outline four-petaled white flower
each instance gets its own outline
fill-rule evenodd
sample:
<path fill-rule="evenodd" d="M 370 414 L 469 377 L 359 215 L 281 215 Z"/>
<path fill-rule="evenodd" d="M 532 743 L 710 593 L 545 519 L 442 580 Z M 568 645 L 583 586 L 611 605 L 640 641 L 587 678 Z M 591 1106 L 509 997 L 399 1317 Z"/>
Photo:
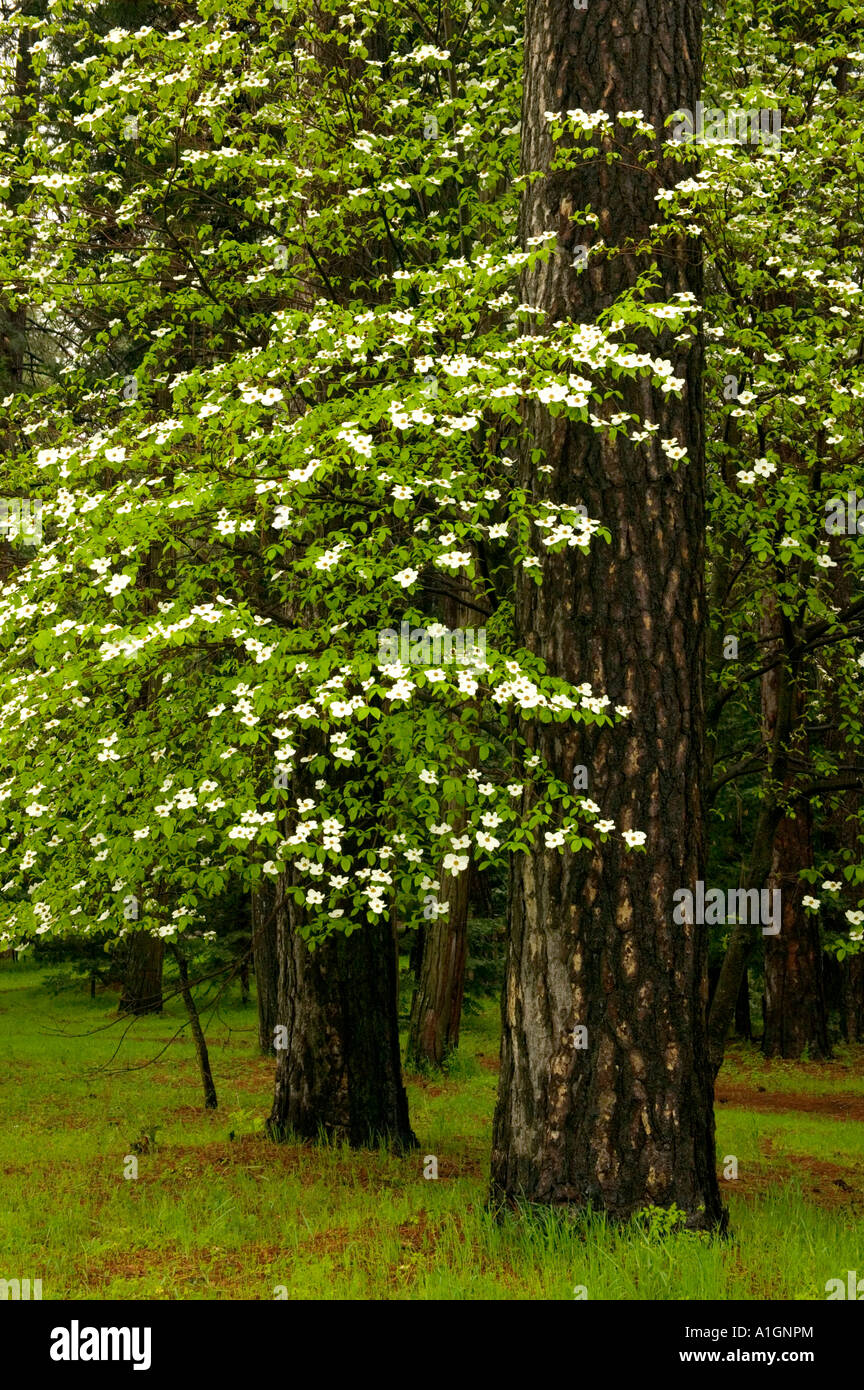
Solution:
<path fill-rule="evenodd" d="M 419 574 L 418 570 L 409 567 L 392 576 L 394 582 L 399 584 L 404 588 L 411 586 L 417 579 Z"/>

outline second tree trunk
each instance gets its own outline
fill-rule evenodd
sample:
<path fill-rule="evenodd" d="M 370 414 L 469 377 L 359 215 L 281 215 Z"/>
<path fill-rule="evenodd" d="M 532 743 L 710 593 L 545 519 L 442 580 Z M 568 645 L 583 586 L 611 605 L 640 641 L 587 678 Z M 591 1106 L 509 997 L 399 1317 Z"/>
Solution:
<path fill-rule="evenodd" d="M 382 917 L 347 935 L 340 931 L 312 950 L 299 934 L 300 912 L 289 895 L 281 899 L 277 919 L 278 978 L 276 1082 L 268 1130 L 273 1138 L 325 1139 L 348 1142 L 352 1147 L 412 1147 L 417 1143 L 409 1124 L 407 1097 L 401 1077 L 397 1003 L 397 961 L 392 923 Z"/>

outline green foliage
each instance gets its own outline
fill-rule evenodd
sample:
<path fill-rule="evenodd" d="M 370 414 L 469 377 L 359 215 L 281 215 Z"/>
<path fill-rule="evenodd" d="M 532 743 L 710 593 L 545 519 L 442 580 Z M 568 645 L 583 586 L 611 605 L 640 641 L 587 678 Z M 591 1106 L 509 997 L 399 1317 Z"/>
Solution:
<path fill-rule="evenodd" d="M 31 386 L 4 399 L 0 420 L 11 441 L 9 478 L 43 496 L 46 540 L 4 590 L 0 604 L 0 681 L 8 775 L 0 788 L 2 847 L 10 860 L 2 917 L 7 941 L 52 932 L 125 931 L 132 910 L 139 927 L 168 937 L 201 924 L 212 898 L 280 875 L 305 912 L 310 939 L 397 907 L 415 919 L 441 868 L 455 874 L 537 844 L 580 851 L 617 828 L 530 752 L 530 720 L 593 722 L 629 716 L 587 685 L 571 688 L 514 645 L 510 596 L 514 566 L 541 571 L 545 552 L 609 538 L 597 522 L 549 498 L 527 495 L 513 475 L 520 400 L 530 395 L 612 437 L 631 422 L 615 412 L 615 382 L 627 373 L 679 390 L 668 361 L 632 352 L 629 327 L 683 327 L 694 306 L 628 295 L 597 325 L 542 324 L 514 293 L 521 268 L 556 253 L 551 236 L 520 250 L 517 229 L 521 27 L 519 14 L 489 3 L 450 11 L 453 39 L 440 44 L 438 6 L 403 12 L 376 4 L 194 6 L 170 33 L 154 22 L 125 30 L 105 8 L 55 0 L 31 49 L 35 94 L 22 145 L 5 162 L 17 191 L 0 218 L 15 269 L 16 304 L 52 338 Z M 416 669 L 380 660 L 378 634 L 406 620 L 429 628 L 456 578 L 468 584 L 489 636 L 485 661 Z M 562 142 L 562 161 L 592 157 L 575 131 Z M 8 43 L 27 43 L 19 16 L 5 21 Z"/>

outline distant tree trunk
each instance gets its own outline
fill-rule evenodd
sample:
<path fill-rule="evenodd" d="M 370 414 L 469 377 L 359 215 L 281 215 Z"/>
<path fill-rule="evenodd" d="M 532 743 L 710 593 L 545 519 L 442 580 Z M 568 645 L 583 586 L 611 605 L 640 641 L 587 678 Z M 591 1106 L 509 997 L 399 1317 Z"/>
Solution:
<path fill-rule="evenodd" d="M 171 944 L 171 952 L 178 966 L 181 991 L 195 1045 L 203 1091 L 205 1108 L 212 1109 L 218 1108 L 217 1095 L 209 1059 L 209 1054 L 199 1017 L 190 986 L 187 961 L 177 946 Z"/>
<path fill-rule="evenodd" d="M 737 1035 L 747 1039 L 752 1038 L 752 1026 L 750 1012 L 749 973 L 745 971 L 736 1003 L 735 1012 L 735 1026 Z M 707 1002 L 710 1009 L 721 974 L 721 966 L 708 966 L 708 993 Z"/>
<path fill-rule="evenodd" d="M 781 929 L 778 936 L 764 935 L 765 961 L 765 1030 L 762 1045 L 766 1055 L 796 1059 L 807 1049 L 815 1057 L 830 1057 L 818 920 L 802 908 L 802 900 L 808 889 L 800 882 L 799 871 L 813 867 L 810 807 L 806 799 L 794 796 L 794 772 L 785 768 L 779 802 L 780 812 L 773 834 L 768 890 L 781 893 Z M 802 726 L 803 700 L 800 664 L 785 659 L 792 642 L 788 623 L 773 591 L 764 597 L 761 627 L 767 657 L 774 657 L 777 663 L 762 676 L 761 689 L 764 740 L 774 740 L 778 726 L 785 727 L 784 748 L 803 761 L 807 758 L 807 739 Z"/>
<path fill-rule="evenodd" d="M 798 732 L 801 703 L 799 689 L 800 659 L 794 655 L 795 641 L 789 622 L 778 607 L 775 595 L 769 591 L 763 595 L 760 628 L 766 658 L 771 654 L 778 662 L 761 680 L 763 740 L 770 749 L 769 765 L 764 776 L 750 855 L 741 872 L 739 889 L 762 891 L 772 869 L 775 836 L 785 816 L 784 795 L 791 785 L 790 752 Z M 710 1009 L 708 1031 L 712 1070 L 715 1078 L 722 1064 L 726 1040 L 733 1018 L 740 989 L 757 939 L 761 934 L 761 927 L 746 920 L 735 924 L 731 930 L 716 991 Z"/>
<path fill-rule="evenodd" d="M 413 997 L 407 1051 L 408 1064 L 420 1069 L 441 1066 L 447 1057 L 458 1045 L 468 950 L 468 897 L 469 877 L 467 871 L 455 876 L 441 871 L 441 888 L 437 896 L 439 904 L 448 908 L 446 912 L 424 923 L 424 946 L 419 978 Z"/>
<path fill-rule="evenodd" d="M 347 1142 L 353 1147 L 413 1147 L 417 1142 L 409 1123 L 407 1096 L 402 1081 L 398 1030 L 396 958 L 393 923 L 383 916 L 351 933 L 337 932 L 313 950 L 306 945 L 299 933 L 302 911 L 289 895 L 280 896 L 277 918 L 278 980 L 277 1027 L 285 1028 L 285 1046 L 278 1048 L 274 1100 L 268 1127 L 272 1138 L 328 1139 Z"/>
<path fill-rule="evenodd" d="M 491 918 L 493 914 L 493 906 L 489 886 L 489 871 L 480 871 L 477 867 L 476 862 L 472 859 L 469 868 L 469 912 L 473 911 L 474 917 Z"/>
<path fill-rule="evenodd" d="M 864 955 L 859 954 L 853 957 L 846 957 L 842 963 L 843 993 L 843 1019 L 845 1040 L 850 1043 L 864 1042 Z"/>
<path fill-rule="evenodd" d="M 541 655 L 552 673 L 604 693 L 633 712 L 618 728 L 533 721 L 527 736 L 559 776 L 578 763 L 593 768 L 592 794 L 617 829 L 607 842 L 577 856 L 537 848 L 513 858 L 500 1085 L 493 1130 L 492 1199 L 595 1207 L 620 1220 L 650 1205 L 678 1207 L 690 1228 L 712 1228 L 725 1220 L 716 1177 L 712 1095 L 705 1031 L 707 936 L 704 926 L 672 923 L 674 890 L 694 885 L 703 872 L 704 478 L 702 429 L 701 343 L 635 335 L 640 350 L 662 354 L 685 384 L 680 398 L 639 381 L 618 380 L 616 406 L 659 427 L 645 447 L 603 434 L 528 400 L 519 484 L 538 502 L 581 503 L 612 532 L 612 545 L 549 554 L 541 545 L 543 584 L 521 570 L 516 593 L 516 641 Z M 584 13 L 567 0 L 527 0 L 522 172 L 550 170 L 552 147 L 545 112 L 577 108 L 614 113 L 641 108 L 659 124 L 678 109 L 695 110 L 700 81 L 701 11 L 697 0 L 646 0 L 637 12 L 627 0 L 592 0 Z M 555 230 L 561 252 L 524 274 L 520 298 L 554 320 L 590 323 L 654 261 L 663 297 L 685 290 L 701 299 L 701 260 L 693 243 L 670 235 L 660 254 L 647 258 L 634 249 L 657 221 L 656 188 L 679 180 L 681 165 L 667 164 L 658 146 L 655 170 L 599 157 L 529 183 L 522 207 L 522 242 Z M 599 236 L 616 252 L 574 269 L 573 249 Z M 672 437 L 688 449 L 688 461 L 673 468 L 658 444 Z M 621 831 L 646 831 L 646 854 L 628 852 Z M 588 204 L 600 223 L 596 233 L 579 215 Z"/>
<path fill-rule="evenodd" d="M 772 870 L 768 882 L 769 891 L 779 889 L 781 893 L 781 929 L 778 936 L 765 936 L 765 1026 L 763 1049 L 767 1057 L 800 1058 L 806 1049 L 813 1058 L 830 1058 L 831 1052 L 828 1037 L 822 963 L 822 949 L 817 915 L 806 912 L 801 903 L 809 887 L 799 879 L 799 870 L 812 867 L 811 817 L 808 803 L 802 800 L 795 805 L 796 815 L 785 815 L 775 834 Z"/>
<path fill-rule="evenodd" d="M 752 1026 L 750 1010 L 749 974 L 745 969 L 736 1005 L 735 1024 L 737 1036 L 748 1039 L 752 1039 Z"/>
<path fill-rule="evenodd" d="M 828 1007 L 837 1011 L 843 1036 L 847 1042 L 864 1041 L 864 955 L 847 956 L 840 962 L 832 954 L 823 957 Z M 822 848 L 838 867 L 847 852 L 856 859 L 862 824 L 861 820 L 863 785 L 859 784 L 845 789 L 830 800 L 827 823 L 823 820 L 819 827 Z M 848 728 L 838 688 L 834 683 L 825 691 L 828 725 L 825 740 L 839 767 L 860 762 L 855 733 Z M 844 556 L 845 541 L 832 537 L 828 546 L 837 567 L 829 570 L 836 609 L 844 608 L 852 599 L 853 587 Z M 845 935 L 851 928 L 844 915 L 849 904 L 845 892 L 840 904 L 828 906 L 822 917 L 826 927 Z"/>
<path fill-rule="evenodd" d="M 829 1015 L 833 1012 L 842 1020 L 845 1008 L 845 990 L 843 962 L 838 962 L 835 956 L 828 954 L 823 961 L 823 974 L 826 1005 Z"/>
<path fill-rule="evenodd" d="M 437 903 L 447 911 L 425 920 L 423 935 L 423 953 L 417 985 L 413 996 L 407 1046 L 407 1062 L 418 1069 L 440 1068 L 448 1055 L 458 1046 L 468 951 L 468 918 L 470 877 L 467 871 L 454 875 L 441 870 Z M 470 598 L 470 582 L 453 581 L 455 590 L 444 599 L 443 621 L 450 630 L 473 628 L 477 611 L 460 600 L 463 590 Z M 464 813 L 457 807 L 445 816 L 458 834 L 464 827 Z"/>
<path fill-rule="evenodd" d="M 415 985 L 415 989 L 419 985 L 423 963 L 425 939 L 425 923 L 421 923 L 414 931 L 409 956 L 409 966 Z"/>
<path fill-rule="evenodd" d="M 274 1055 L 274 1031 L 277 1020 L 278 960 L 277 943 L 277 928 L 274 908 L 276 899 L 274 889 L 269 885 L 254 889 L 251 896 L 252 944 L 257 1000 L 259 1049 L 265 1054 Z"/>
<path fill-rule="evenodd" d="M 134 931 L 126 939 L 128 944 L 119 1009 L 121 1013 L 143 1015 L 163 1012 L 162 983 L 164 955 L 164 943 L 162 939 L 143 931 Z"/>

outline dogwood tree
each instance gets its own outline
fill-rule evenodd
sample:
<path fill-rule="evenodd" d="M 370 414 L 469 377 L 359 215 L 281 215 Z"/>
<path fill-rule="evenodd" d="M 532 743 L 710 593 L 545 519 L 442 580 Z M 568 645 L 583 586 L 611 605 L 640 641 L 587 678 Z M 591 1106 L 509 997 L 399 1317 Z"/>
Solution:
<path fill-rule="evenodd" d="M 623 378 L 680 389 L 663 353 L 634 352 L 627 325 L 652 322 L 630 291 L 596 323 L 548 322 L 516 294 L 520 272 L 562 254 L 553 234 L 520 248 L 516 228 L 520 29 L 505 9 L 451 10 L 444 39 L 437 10 L 411 17 L 382 6 L 201 5 L 169 29 L 163 16 L 133 32 L 99 25 L 105 9 L 53 4 L 42 26 L 33 61 L 54 69 L 24 146 L 7 168 L 27 196 L 4 215 L 9 239 L 32 227 L 32 255 L 13 273 L 17 300 L 63 344 L 32 393 L 4 399 L 4 425 L 16 442 L 9 473 L 42 498 L 44 538 L 1 595 L 5 778 L 2 786 L 5 941 L 47 933 L 140 930 L 171 938 L 206 917 L 207 903 L 229 883 L 276 882 L 292 950 L 389 924 L 394 909 L 417 922 L 439 879 L 535 843 L 578 852 L 612 836 L 638 849 L 639 828 L 617 825 L 596 801 L 572 793 L 569 770 L 542 760 L 525 737 L 531 722 L 607 726 L 630 715 L 593 682 L 566 680 L 515 641 L 509 585 L 514 570 L 540 585 L 549 555 L 602 545 L 603 529 L 576 497 L 561 503 L 513 476 L 522 400 L 533 399 L 605 439 L 639 425 L 617 400 Z M 417 667 L 379 658 L 380 633 L 390 628 L 430 629 L 448 575 L 469 578 L 489 631 L 482 663 Z M 59 71 L 59 35 L 81 55 Z M 673 323 L 686 320 L 687 297 L 666 307 Z"/>

